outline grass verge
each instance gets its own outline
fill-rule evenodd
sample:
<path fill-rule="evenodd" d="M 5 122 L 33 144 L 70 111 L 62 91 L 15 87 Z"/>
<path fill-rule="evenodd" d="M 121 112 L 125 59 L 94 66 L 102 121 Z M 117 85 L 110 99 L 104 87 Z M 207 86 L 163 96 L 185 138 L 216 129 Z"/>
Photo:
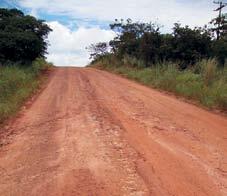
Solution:
<path fill-rule="evenodd" d="M 141 62 L 139 62 L 140 66 L 130 66 L 121 62 L 115 60 L 107 59 L 102 59 L 101 61 L 97 62 L 93 66 L 97 68 L 102 69 L 119 74 L 153 88 L 161 89 L 175 94 L 186 98 L 191 100 L 195 100 L 207 108 L 216 109 L 227 112 L 227 68 L 223 69 L 219 69 L 215 60 L 213 59 L 203 60 L 196 65 L 191 68 L 184 71 L 180 71 L 177 64 L 167 62 L 147 68 L 141 66 Z"/>
<path fill-rule="evenodd" d="M 15 114 L 25 101 L 40 85 L 41 78 L 44 72 L 49 69 L 52 65 L 48 63 L 43 59 L 38 59 L 33 62 L 32 66 L 9 65 L 0 67 L 0 124 L 4 122 L 6 119 Z"/>

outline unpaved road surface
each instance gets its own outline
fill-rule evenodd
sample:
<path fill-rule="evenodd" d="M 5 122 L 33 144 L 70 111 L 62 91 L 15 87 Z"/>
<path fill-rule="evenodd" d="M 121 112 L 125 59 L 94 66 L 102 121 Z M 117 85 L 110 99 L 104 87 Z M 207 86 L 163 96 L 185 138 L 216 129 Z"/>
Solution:
<path fill-rule="evenodd" d="M 127 195 L 138 196 L 142 195 L 163 196 L 227 196 L 227 118 L 204 110 L 167 95 L 106 72 L 88 68 L 84 69 L 76 68 L 58 68 L 54 72 L 47 86 L 29 108 L 25 109 L 17 119 L 7 127 L 12 134 L 6 137 L 2 134 L 0 153 L 0 195 L 21 196 L 19 195 L 33 196 L 77 195 L 92 196 Z"/>

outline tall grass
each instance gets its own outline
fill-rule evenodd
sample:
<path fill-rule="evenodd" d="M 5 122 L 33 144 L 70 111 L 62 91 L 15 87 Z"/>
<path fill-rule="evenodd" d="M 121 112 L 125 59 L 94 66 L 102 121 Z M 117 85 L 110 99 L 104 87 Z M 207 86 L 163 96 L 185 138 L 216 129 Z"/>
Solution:
<path fill-rule="evenodd" d="M 40 81 L 38 78 L 40 74 L 51 66 L 51 64 L 46 63 L 44 59 L 37 59 L 37 60 L 33 62 L 32 66 L 28 67 L 21 66 L 17 65 L 6 66 L 0 67 L 0 123 L 1 123 L 10 116 L 14 114 L 19 108 L 26 98 L 27 98 L 36 90 L 39 85 Z"/>
<path fill-rule="evenodd" d="M 216 59 L 205 59 L 199 62 L 195 65 L 189 69 L 182 71 L 178 69 L 178 65 L 174 63 L 168 62 L 161 63 L 148 68 L 140 65 L 139 68 L 135 65 L 131 66 L 128 64 L 130 61 L 121 61 L 113 59 L 118 62 L 112 63 L 110 58 L 107 63 L 104 59 L 95 65 L 99 64 L 99 68 L 100 68 L 117 73 L 129 78 L 137 81 L 151 87 L 156 88 L 175 93 L 176 94 L 197 101 L 204 106 L 211 108 L 221 109 L 222 110 L 227 111 L 227 68 L 223 69 L 218 68 Z M 117 64 L 119 66 L 114 66 Z"/>

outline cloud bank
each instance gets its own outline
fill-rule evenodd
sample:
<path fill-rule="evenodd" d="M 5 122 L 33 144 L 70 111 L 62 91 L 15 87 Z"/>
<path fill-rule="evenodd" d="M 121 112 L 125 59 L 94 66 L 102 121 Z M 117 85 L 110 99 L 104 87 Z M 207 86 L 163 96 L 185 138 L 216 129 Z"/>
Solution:
<path fill-rule="evenodd" d="M 116 18 L 131 18 L 137 20 L 143 20 L 147 21 L 159 19 L 160 23 L 167 26 L 171 25 L 175 22 L 179 21 L 186 24 L 193 25 L 202 25 L 208 22 L 213 15 L 212 10 L 213 5 L 212 1 L 202 0 L 162 0 L 164 1 L 156 0 L 117 0 L 113 1 L 99 0 L 69 0 L 65 1 L 59 0 L 53 0 L 49 1 L 43 0 L 21 0 L 20 5 L 24 7 L 29 8 L 34 12 L 38 10 L 44 10 L 50 14 L 59 14 L 66 15 L 77 18 L 87 18 L 101 20 L 111 21 Z"/>
<path fill-rule="evenodd" d="M 114 38 L 115 34 L 113 31 L 109 30 L 101 29 L 97 27 L 87 28 L 81 27 L 74 31 L 69 29 L 69 27 L 65 26 L 57 21 L 52 22 L 46 22 L 53 30 L 50 34 L 48 39 L 50 44 L 48 51 L 47 59 L 53 63 L 58 66 L 83 66 L 89 64 L 89 55 L 86 49 L 91 43 L 106 42 Z"/>

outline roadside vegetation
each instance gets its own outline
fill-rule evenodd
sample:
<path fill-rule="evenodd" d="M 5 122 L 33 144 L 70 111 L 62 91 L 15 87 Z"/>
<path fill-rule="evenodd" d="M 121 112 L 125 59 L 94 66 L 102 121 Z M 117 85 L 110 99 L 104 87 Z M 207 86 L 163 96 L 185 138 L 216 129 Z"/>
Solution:
<path fill-rule="evenodd" d="M 46 40 L 48 34 L 51 30 L 42 20 L 38 20 L 31 16 L 25 15 L 20 10 L 14 9 L 0 9 L 0 84 L 0 124 L 9 117 L 15 114 L 24 102 L 40 85 L 40 83 L 46 71 L 52 67 L 51 63 L 46 62 L 44 55 L 46 54 L 47 44 L 48 44 Z"/>
<path fill-rule="evenodd" d="M 101 60 L 97 63 L 91 66 L 113 72 L 134 80 L 150 87 L 160 89 L 167 91 L 172 92 L 176 95 L 179 95 L 189 99 L 195 100 L 204 106 L 208 108 L 219 109 L 227 112 L 227 68 L 222 69 L 218 69 L 218 65 L 216 60 L 214 59 L 203 60 L 197 63 L 196 68 L 192 68 L 184 70 L 179 70 L 178 65 L 174 63 L 166 62 L 161 63 L 151 67 L 145 68 L 135 66 L 133 67 L 123 62 L 107 58 Z"/>
<path fill-rule="evenodd" d="M 198 27 L 192 29 L 188 26 L 182 26 L 178 23 L 174 24 L 173 32 L 168 34 L 164 34 L 160 32 L 160 26 L 153 23 L 148 23 L 134 22 L 129 19 L 127 21 L 121 20 L 117 20 L 112 24 L 110 24 L 111 29 L 116 32 L 116 37 L 108 43 L 101 43 L 93 44 L 88 48 L 92 61 L 91 65 L 99 68 L 118 73 L 149 86 L 171 92 L 176 94 L 196 101 L 209 108 L 219 109 L 223 111 L 227 111 L 227 25 L 227 19 L 224 17 L 213 19 L 210 26 Z M 217 28 L 217 20 L 220 24 Z"/>
<path fill-rule="evenodd" d="M 12 65 L 5 66 L 0 68 L 0 124 L 6 119 L 11 116 L 15 114 L 27 98 L 36 91 L 39 86 L 41 81 L 41 77 L 43 78 L 45 72 L 52 67 L 52 64 L 48 63 L 43 59 L 36 59 L 32 64 L 32 66 L 20 66 L 16 64 Z"/>

